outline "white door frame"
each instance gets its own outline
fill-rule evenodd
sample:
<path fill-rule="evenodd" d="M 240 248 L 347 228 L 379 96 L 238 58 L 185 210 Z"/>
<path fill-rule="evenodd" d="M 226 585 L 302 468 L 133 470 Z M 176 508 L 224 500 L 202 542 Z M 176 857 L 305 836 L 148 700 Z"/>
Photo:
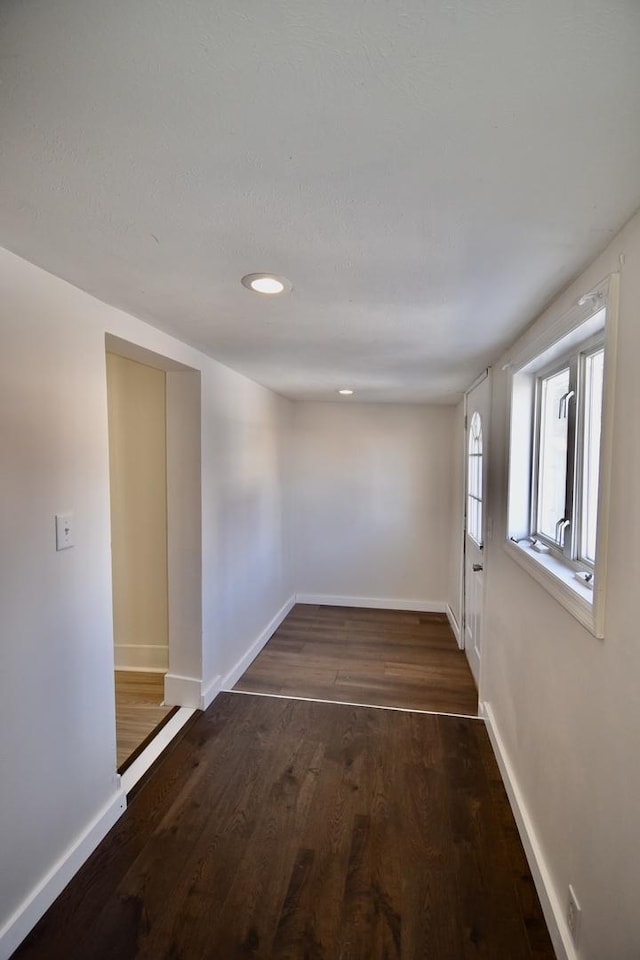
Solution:
<path fill-rule="evenodd" d="M 202 577 L 201 414 L 201 376 L 200 371 L 113 335 L 106 333 L 105 344 L 107 351 L 166 371 L 166 440 L 168 624 L 169 669 L 165 676 L 165 702 L 170 705 L 200 708 L 202 693 L 202 626 L 203 622 Z"/>
<path fill-rule="evenodd" d="M 460 608 L 461 612 L 460 635 L 460 647 L 465 650 L 466 644 L 466 624 L 467 620 L 466 601 L 466 588 L 467 570 L 466 560 L 467 538 L 468 473 L 468 436 L 469 424 L 468 419 L 469 395 L 487 379 L 491 387 L 491 368 L 487 367 L 465 391 L 463 403 L 463 443 L 464 447 L 463 466 L 463 517 L 462 540 L 460 556 Z M 483 522 L 483 542 L 485 545 L 488 538 L 487 484 L 488 468 L 488 456 L 490 437 L 490 418 L 488 415 L 483 422 L 483 495 L 484 499 Z M 483 557 L 484 572 L 482 593 L 483 597 L 483 620 L 486 591 L 486 550 Z M 480 690 L 480 677 L 482 660 L 480 657 L 479 672 L 477 683 Z"/>

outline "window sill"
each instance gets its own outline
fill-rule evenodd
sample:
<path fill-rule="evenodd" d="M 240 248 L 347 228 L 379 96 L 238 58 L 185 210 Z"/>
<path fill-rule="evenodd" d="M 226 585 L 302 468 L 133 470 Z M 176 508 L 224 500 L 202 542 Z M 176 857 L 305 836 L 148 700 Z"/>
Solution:
<path fill-rule="evenodd" d="M 528 542 L 516 543 L 508 539 L 504 544 L 506 552 L 592 634 L 601 639 L 603 635 L 596 617 L 594 590 L 576 579 L 574 570 L 552 555 L 535 551 Z"/>

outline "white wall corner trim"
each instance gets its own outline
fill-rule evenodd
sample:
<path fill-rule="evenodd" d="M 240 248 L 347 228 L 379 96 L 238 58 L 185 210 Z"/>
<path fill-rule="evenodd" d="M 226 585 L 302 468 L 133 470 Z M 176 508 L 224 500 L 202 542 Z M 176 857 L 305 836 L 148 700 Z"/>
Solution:
<path fill-rule="evenodd" d="M 200 710 L 206 710 L 222 689 L 222 674 L 217 674 L 212 680 L 205 684 L 202 684 L 202 692 L 200 700 Z"/>
<path fill-rule="evenodd" d="M 484 720 L 510 803 L 540 901 L 554 949 L 559 960 L 578 960 L 578 955 L 572 941 L 562 904 L 555 889 L 521 790 L 516 779 L 511 762 L 507 754 L 490 703 L 481 701 L 479 713 Z"/>
<path fill-rule="evenodd" d="M 55 900 L 126 809 L 126 795 L 120 783 L 117 792 L 75 840 L 13 914 L 0 930 L 0 960 L 7 960 Z"/>
<path fill-rule="evenodd" d="M 165 698 L 165 704 L 173 706 L 182 706 L 197 709 L 202 709 L 201 702 L 203 693 L 202 688 L 202 682 L 200 678 L 183 676 L 176 674 L 167 673 L 165 676 L 164 694 Z"/>
<path fill-rule="evenodd" d="M 165 677 L 165 701 L 166 705 L 178 706 L 201 710 L 205 710 L 211 704 L 222 688 L 222 676 L 218 674 L 206 682 L 196 678 L 167 673 Z"/>
<path fill-rule="evenodd" d="M 354 607 L 359 608 L 386 609 L 410 611 L 446 613 L 447 604 L 443 601 L 395 599 L 347 596 L 339 596 L 315 594 L 296 594 L 296 602 L 304 604 Z"/>
<path fill-rule="evenodd" d="M 462 635 L 459 624 L 449 604 L 447 602 L 445 611 L 450 626 L 459 648 L 463 650 Z"/>
<path fill-rule="evenodd" d="M 278 611 L 250 647 L 223 678 L 221 685 L 222 690 L 230 690 L 257 656 L 296 603 L 296 596 L 292 595 Z"/>

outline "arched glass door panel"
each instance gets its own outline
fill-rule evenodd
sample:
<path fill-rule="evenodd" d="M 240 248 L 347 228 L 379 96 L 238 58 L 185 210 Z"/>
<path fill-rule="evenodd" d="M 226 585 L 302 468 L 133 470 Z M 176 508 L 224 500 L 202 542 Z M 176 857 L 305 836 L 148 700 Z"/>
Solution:
<path fill-rule="evenodd" d="M 482 422 L 479 414 L 476 410 L 473 415 L 470 426 L 468 444 L 468 480 L 467 489 L 468 493 L 467 514 L 467 534 L 481 547 L 483 542 L 482 532 L 483 516 L 483 451 Z"/>

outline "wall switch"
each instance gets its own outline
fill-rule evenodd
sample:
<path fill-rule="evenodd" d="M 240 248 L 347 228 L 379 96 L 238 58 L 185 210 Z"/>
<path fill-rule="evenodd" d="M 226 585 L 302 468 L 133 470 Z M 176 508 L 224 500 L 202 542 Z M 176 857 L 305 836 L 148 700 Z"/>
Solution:
<path fill-rule="evenodd" d="M 578 943 L 577 942 L 581 913 L 581 909 L 572 886 L 570 884 L 568 888 L 567 913 L 567 922 L 574 943 Z"/>
<path fill-rule="evenodd" d="M 59 551 L 74 547 L 73 528 L 73 513 L 57 514 L 55 518 L 56 526 L 56 550 Z"/>

